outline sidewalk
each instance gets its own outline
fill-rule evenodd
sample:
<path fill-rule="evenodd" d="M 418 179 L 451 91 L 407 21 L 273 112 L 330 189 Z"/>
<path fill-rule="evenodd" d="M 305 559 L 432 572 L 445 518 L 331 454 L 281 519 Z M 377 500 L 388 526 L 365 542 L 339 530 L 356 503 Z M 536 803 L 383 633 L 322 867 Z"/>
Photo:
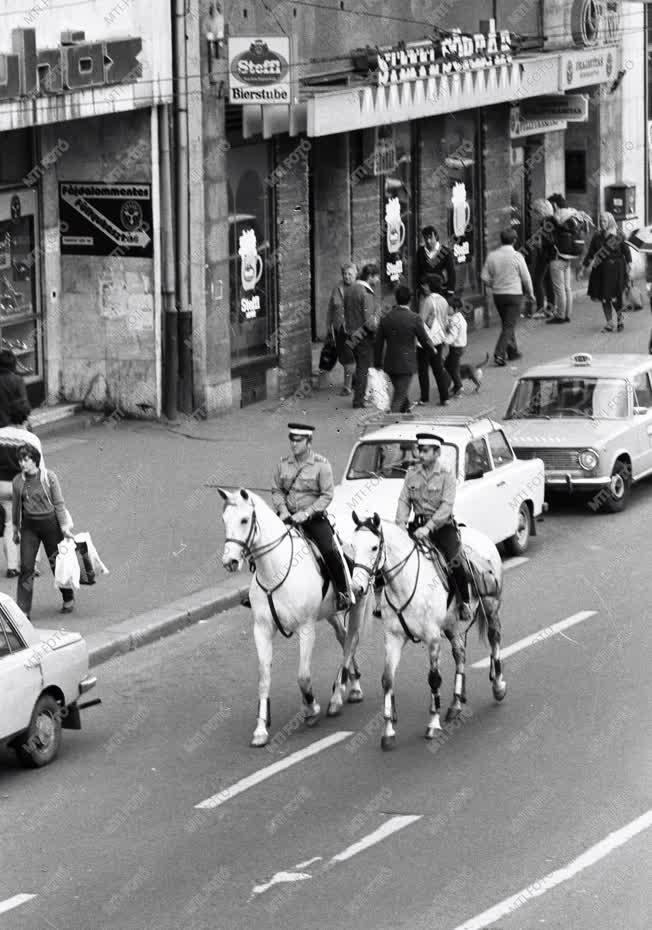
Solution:
<path fill-rule="evenodd" d="M 339 481 L 351 447 L 362 428 L 369 411 L 352 410 L 350 398 L 339 398 L 342 373 L 339 364 L 328 378 L 331 383 L 316 392 L 306 382 L 295 395 L 279 402 L 264 402 L 205 421 L 189 421 L 175 426 L 138 421 L 94 425 L 88 414 L 73 419 L 64 432 L 42 438 L 46 464 L 59 475 L 77 531 L 88 530 L 111 574 L 78 592 L 75 613 L 65 619 L 66 627 L 80 631 L 87 639 L 96 661 L 104 661 L 115 653 L 142 644 L 236 603 L 251 581 L 248 571 L 229 577 L 220 564 L 223 544 L 222 504 L 216 486 L 246 486 L 268 497 L 273 467 L 280 456 L 288 453 L 286 422 L 300 418 L 316 424 L 315 448 L 327 454 Z M 646 353 L 651 320 L 648 310 L 626 315 L 623 334 L 602 334 L 602 308 L 582 297 L 575 302 L 574 318 L 570 325 L 550 326 L 539 320 L 521 320 L 517 335 L 523 359 L 502 369 L 487 366 L 481 393 L 468 395 L 448 407 L 448 412 L 466 413 L 488 412 L 501 419 L 515 378 L 533 364 L 581 350 L 596 353 L 611 351 Z M 36 581 L 32 621 L 39 627 L 61 627 L 58 598 L 49 571 Z M 465 358 L 476 363 L 493 353 L 497 327 L 472 332 Z M 15 580 L 6 579 L 1 568 L 0 589 L 15 597 Z M 437 415 L 438 406 L 421 407 L 422 416 Z"/>

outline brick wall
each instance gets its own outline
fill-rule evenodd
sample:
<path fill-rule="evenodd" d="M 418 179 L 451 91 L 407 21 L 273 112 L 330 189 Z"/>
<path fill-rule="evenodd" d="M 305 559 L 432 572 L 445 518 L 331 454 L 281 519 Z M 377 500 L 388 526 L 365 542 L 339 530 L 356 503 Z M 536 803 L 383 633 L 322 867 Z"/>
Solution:
<path fill-rule="evenodd" d="M 279 390 L 285 396 L 297 389 L 303 379 L 310 379 L 312 366 L 311 353 L 311 288 L 309 198 L 309 163 L 305 155 L 296 156 L 298 152 L 305 151 L 306 141 L 297 138 L 281 137 L 275 141 L 276 165 L 284 169 L 276 186 L 279 321 Z"/>
<path fill-rule="evenodd" d="M 509 106 L 495 106 L 486 108 L 482 111 L 483 139 L 482 165 L 485 226 L 484 234 L 485 254 L 500 244 L 499 237 L 500 231 L 510 225 L 511 211 L 510 172 L 511 156 L 511 143 L 509 131 Z"/>

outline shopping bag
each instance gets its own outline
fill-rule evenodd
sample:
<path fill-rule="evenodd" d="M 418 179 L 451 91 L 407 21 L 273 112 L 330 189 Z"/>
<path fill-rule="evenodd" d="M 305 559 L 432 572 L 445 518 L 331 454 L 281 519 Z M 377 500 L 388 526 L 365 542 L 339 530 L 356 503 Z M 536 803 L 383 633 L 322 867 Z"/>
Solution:
<path fill-rule="evenodd" d="M 69 588 L 78 589 L 80 586 L 80 568 L 76 553 L 76 544 L 73 540 L 65 539 L 58 544 L 58 552 L 55 562 L 54 585 L 58 589 Z"/>
<path fill-rule="evenodd" d="M 643 309 L 643 299 L 639 289 L 633 285 L 625 289 L 623 300 L 623 309 L 627 311 L 639 311 Z"/>
<path fill-rule="evenodd" d="M 393 388 L 391 381 L 387 373 L 382 370 L 374 368 L 369 368 L 365 396 L 365 402 L 385 413 L 390 411 L 392 398 Z"/>
<path fill-rule="evenodd" d="M 95 576 L 96 580 L 98 575 L 105 575 L 110 573 L 109 570 L 100 558 L 98 553 L 93 543 L 90 533 L 85 532 L 75 534 L 74 540 L 78 547 L 86 547 L 90 567 Z M 89 584 L 94 582 L 85 582 Z"/>
<path fill-rule="evenodd" d="M 319 371 L 329 372 L 333 369 L 337 361 L 337 349 L 335 339 L 331 330 L 325 341 L 320 354 L 319 367 Z"/>
<path fill-rule="evenodd" d="M 76 543 L 76 554 L 80 570 L 80 585 L 94 585 L 96 582 L 95 571 L 88 550 L 88 546 L 86 542 Z"/>

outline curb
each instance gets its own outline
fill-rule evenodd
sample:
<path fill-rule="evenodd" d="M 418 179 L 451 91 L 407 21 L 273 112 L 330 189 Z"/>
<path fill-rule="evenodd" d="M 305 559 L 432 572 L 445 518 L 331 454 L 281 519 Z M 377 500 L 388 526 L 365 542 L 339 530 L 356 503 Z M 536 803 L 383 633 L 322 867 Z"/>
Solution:
<path fill-rule="evenodd" d="M 249 590 L 250 581 L 238 580 L 202 590 L 170 604 L 136 616 L 85 638 L 89 648 L 89 666 L 94 667 L 182 630 L 191 625 L 239 605 L 242 598 Z"/>

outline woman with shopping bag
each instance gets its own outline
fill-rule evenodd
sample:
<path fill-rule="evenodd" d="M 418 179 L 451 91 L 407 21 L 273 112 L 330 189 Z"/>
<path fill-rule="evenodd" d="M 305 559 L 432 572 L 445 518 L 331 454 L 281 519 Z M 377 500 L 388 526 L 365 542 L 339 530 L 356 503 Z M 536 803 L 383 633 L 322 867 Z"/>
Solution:
<path fill-rule="evenodd" d="M 12 506 L 15 544 L 20 544 L 21 569 L 18 581 L 16 602 L 29 619 L 32 605 L 35 560 L 39 545 L 43 543 L 51 567 L 54 574 L 59 543 L 65 538 L 73 540 L 72 521 L 66 508 L 58 479 L 54 472 L 41 467 L 41 456 L 37 448 L 25 445 L 18 452 L 18 463 L 22 471 L 14 477 Z M 63 600 L 62 613 L 71 613 L 74 606 L 73 587 L 65 587 L 60 589 Z"/>

